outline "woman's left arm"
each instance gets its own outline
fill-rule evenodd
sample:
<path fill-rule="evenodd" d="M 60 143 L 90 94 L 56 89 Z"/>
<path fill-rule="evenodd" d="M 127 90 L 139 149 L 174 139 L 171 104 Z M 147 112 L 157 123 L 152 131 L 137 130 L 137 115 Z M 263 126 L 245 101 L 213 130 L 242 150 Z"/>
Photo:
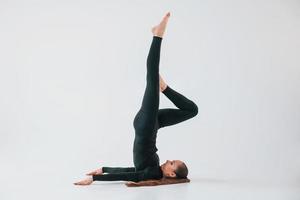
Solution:
<path fill-rule="evenodd" d="M 114 173 L 129 172 L 135 172 L 135 167 L 102 167 L 103 174 L 104 173 Z"/>

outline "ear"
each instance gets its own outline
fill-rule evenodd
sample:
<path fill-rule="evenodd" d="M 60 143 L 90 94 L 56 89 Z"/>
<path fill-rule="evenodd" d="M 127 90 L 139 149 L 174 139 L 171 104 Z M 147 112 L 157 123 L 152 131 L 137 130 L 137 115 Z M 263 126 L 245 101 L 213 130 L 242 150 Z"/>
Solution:
<path fill-rule="evenodd" d="M 176 176 L 177 175 L 173 172 L 172 171 L 169 175 L 170 177 L 175 178 Z"/>

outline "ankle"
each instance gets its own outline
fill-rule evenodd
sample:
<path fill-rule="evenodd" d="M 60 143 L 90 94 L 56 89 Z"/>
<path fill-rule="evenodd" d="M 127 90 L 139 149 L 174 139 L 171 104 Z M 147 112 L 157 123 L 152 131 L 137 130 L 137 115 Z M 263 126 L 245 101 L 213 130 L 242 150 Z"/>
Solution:
<path fill-rule="evenodd" d="M 164 37 L 161 35 L 155 35 L 154 33 L 153 37 L 156 37 L 162 39 Z"/>
<path fill-rule="evenodd" d="M 161 88 L 161 92 L 164 92 L 166 90 L 167 86 L 166 84 L 165 86 Z"/>

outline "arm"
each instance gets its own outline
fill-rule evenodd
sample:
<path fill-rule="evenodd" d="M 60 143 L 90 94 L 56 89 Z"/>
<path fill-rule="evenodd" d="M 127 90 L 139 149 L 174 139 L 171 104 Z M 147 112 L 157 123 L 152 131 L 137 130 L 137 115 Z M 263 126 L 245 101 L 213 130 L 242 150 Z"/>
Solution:
<path fill-rule="evenodd" d="M 133 167 L 103 167 L 99 168 L 93 171 L 86 174 L 87 175 L 99 175 L 105 173 L 111 173 L 128 172 L 135 172 L 135 168 Z"/>
<path fill-rule="evenodd" d="M 98 169 L 100 170 L 99 174 L 96 173 L 97 171 L 92 172 L 87 175 L 91 175 L 91 177 L 89 177 L 83 180 L 73 183 L 76 185 L 89 185 L 94 181 L 117 181 L 122 180 L 127 181 L 138 182 L 142 180 L 145 180 L 145 173 L 144 171 L 132 172 L 123 172 L 106 174 L 102 174 L 102 168 Z M 132 170 L 131 167 L 129 170 Z M 124 169 L 123 167 L 122 171 Z M 127 169 L 124 170 L 128 170 L 128 168 Z M 113 167 L 112 169 L 114 169 Z"/>
<path fill-rule="evenodd" d="M 78 185 L 88 185 L 92 183 L 94 181 L 122 181 L 120 180 L 126 181 L 137 182 L 152 179 L 158 179 L 162 178 L 162 175 L 159 167 L 149 167 L 145 169 L 140 171 L 132 172 L 125 172 L 106 174 L 98 174 L 73 184 Z"/>
<path fill-rule="evenodd" d="M 126 181 L 130 181 L 137 182 L 143 180 L 144 180 L 144 171 L 139 171 L 137 172 L 123 172 L 107 174 L 99 175 L 93 175 L 92 178 L 93 181 L 122 181 L 120 180 Z"/>
<path fill-rule="evenodd" d="M 102 172 L 105 173 L 113 173 L 128 172 L 135 172 L 135 167 L 102 167 Z"/>

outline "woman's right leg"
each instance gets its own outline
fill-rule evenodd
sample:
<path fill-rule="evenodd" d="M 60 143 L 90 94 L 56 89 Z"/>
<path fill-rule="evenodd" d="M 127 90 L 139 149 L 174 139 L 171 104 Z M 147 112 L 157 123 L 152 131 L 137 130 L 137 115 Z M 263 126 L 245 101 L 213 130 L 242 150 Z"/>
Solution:
<path fill-rule="evenodd" d="M 157 120 L 157 116 L 159 105 L 159 97 L 160 93 L 159 86 L 159 68 L 160 54 L 162 38 L 157 36 L 153 36 L 152 41 L 148 55 L 147 60 L 146 87 L 143 98 L 141 107 L 134 119 L 134 127 L 137 129 L 143 129 L 152 130 L 155 128 L 155 124 Z"/>

